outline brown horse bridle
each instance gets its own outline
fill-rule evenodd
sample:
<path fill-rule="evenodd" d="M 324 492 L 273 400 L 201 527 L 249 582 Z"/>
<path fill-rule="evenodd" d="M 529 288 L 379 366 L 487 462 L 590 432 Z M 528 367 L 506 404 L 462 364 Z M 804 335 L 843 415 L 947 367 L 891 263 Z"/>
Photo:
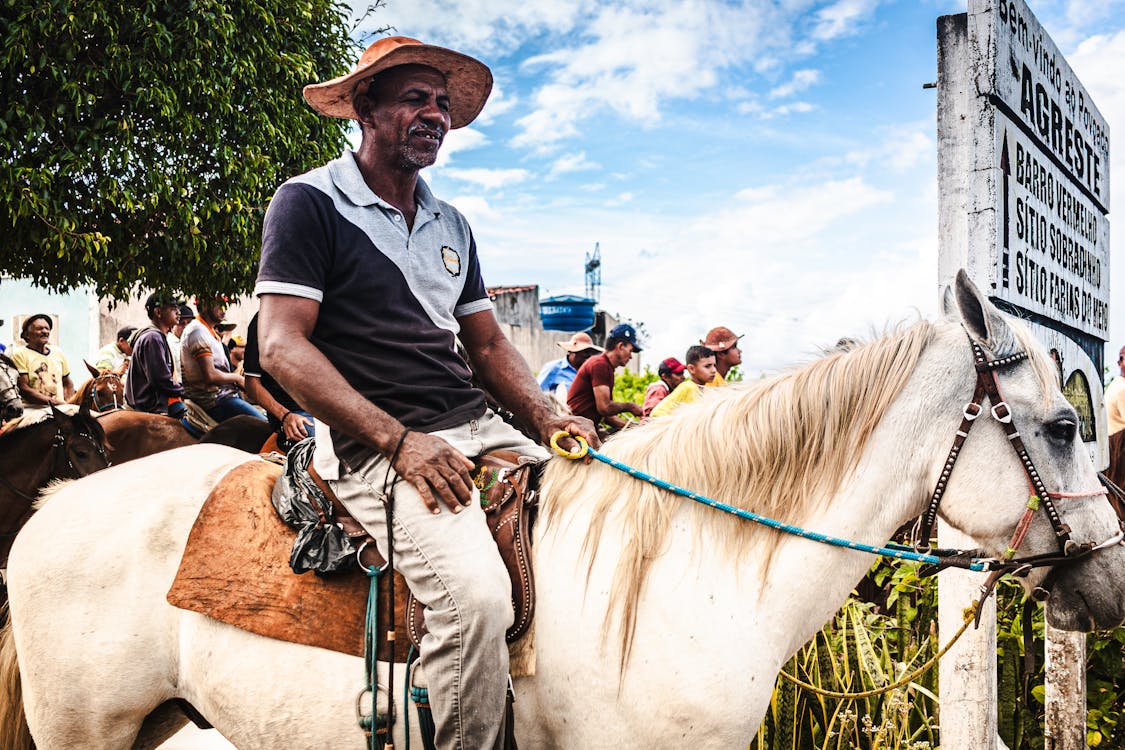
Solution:
<path fill-rule="evenodd" d="M 1120 524 L 1119 532 L 1101 543 L 1088 542 L 1078 543 L 1071 538 L 1071 529 L 1062 519 L 1054 500 L 1095 497 L 1108 494 L 1105 486 L 1074 493 L 1049 492 L 1027 451 L 1021 436 L 1013 422 L 1011 410 L 1002 397 L 996 375 L 996 371 L 1029 359 L 1028 354 L 1022 351 L 990 361 L 981 346 L 970 338 L 977 378 L 973 397 L 965 406 L 962 420 L 936 485 L 921 519 L 915 549 L 921 552 L 930 552 L 948 558 L 948 562 L 927 566 L 923 574 L 933 574 L 946 567 L 961 567 L 959 558 L 972 554 L 963 551 L 945 550 L 931 550 L 929 546 L 939 507 L 958 457 L 973 423 L 986 412 L 983 403 L 986 396 L 992 405 L 990 413 L 1002 427 L 1023 468 L 1029 487 L 1029 501 L 1003 556 L 992 567 L 993 572 L 984 588 L 989 591 L 1001 574 L 1008 572 L 1017 575 L 1026 575 L 1031 569 L 1073 562 L 1100 550 L 1121 544 L 1125 536 L 1125 525 Z M 1017 558 L 1016 554 L 1025 539 L 1035 514 L 1041 507 L 1048 516 L 1058 544 L 1058 552 L 1034 555 Z"/>
<path fill-rule="evenodd" d="M 61 424 L 56 421 L 55 433 L 52 439 L 51 448 L 53 459 L 51 477 L 73 479 L 80 478 L 89 474 L 75 466 L 68 450 L 69 441 L 63 433 Z M 110 463 L 102 442 L 94 436 L 82 431 L 78 431 L 71 437 L 83 437 L 90 441 L 105 463 L 105 468 L 109 467 Z M 22 491 L 0 473 L 0 484 L 21 498 L 33 504 L 38 498 Z M 19 527 L 15 531 L 5 532 L 0 532 L 0 538 L 11 537 L 18 533 Z"/>
<path fill-rule="evenodd" d="M 101 412 L 123 408 L 124 404 L 118 402 L 117 393 L 117 387 L 112 387 L 111 390 L 113 397 L 111 402 L 101 403 L 99 400 L 98 391 L 99 385 L 111 381 L 115 381 L 123 386 L 123 382 L 120 374 L 111 371 L 105 372 L 93 378 L 93 382 L 90 395 L 92 405 L 96 411 Z"/>

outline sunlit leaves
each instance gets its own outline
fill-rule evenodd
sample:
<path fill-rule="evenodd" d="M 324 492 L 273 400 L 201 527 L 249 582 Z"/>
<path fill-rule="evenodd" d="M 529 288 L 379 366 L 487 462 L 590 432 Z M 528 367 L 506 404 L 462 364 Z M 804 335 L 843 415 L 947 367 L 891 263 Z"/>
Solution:
<path fill-rule="evenodd" d="M 122 300 L 138 287 L 174 289 L 189 293 L 249 291 L 259 250 L 261 223 L 267 201 L 281 181 L 336 156 L 344 146 L 344 123 L 315 115 L 300 99 L 303 85 L 345 72 L 356 55 L 347 24 L 348 8 L 332 0 L 250 0 L 234 3 L 205 0 L 48 1 L 0 0 L 0 86 L 6 106 L 0 117 L 0 271 L 61 291 L 82 284 L 93 284 L 102 295 Z"/>

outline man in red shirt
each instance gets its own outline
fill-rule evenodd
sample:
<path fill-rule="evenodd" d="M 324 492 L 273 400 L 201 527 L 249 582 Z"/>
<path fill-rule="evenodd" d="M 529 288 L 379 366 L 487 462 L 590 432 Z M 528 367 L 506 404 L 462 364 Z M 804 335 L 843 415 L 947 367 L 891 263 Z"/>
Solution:
<path fill-rule="evenodd" d="M 617 415 L 626 412 L 638 417 L 642 415 L 642 405 L 630 402 L 616 402 L 612 400 L 615 370 L 629 362 L 634 352 L 640 352 L 635 329 L 629 324 L 620 324 L 612 329 L 606 342 L 605 351 L 584 362 L 569 390 L 567 403 L 573 414 L 588 418 L 596 424 L 603 423 L 613 432 L 626 426 L 626 421 Z"/>

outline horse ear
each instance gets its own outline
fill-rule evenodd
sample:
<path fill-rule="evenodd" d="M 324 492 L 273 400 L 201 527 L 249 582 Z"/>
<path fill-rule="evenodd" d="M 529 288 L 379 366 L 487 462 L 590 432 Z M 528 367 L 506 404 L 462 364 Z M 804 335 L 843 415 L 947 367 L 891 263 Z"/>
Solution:
<path fill-rule="evenodd" d="M 64 412 L 60 410 L 53 404 L 51 404 L 50 407 L 53 419 L 61 421 L 67 416 Z"/>
<path fill-rule="evenodd" d="M 942 295 L 942 311 L 944 316 L 949 317 L 953 317 L 957 316 L 959 312 L 953 290 L 952 286 L 946 285 L 943 290 Z"/>
<path fill-rule="evenodd" d="M 92 365 L 87 361 L 83 359 L 83 362 L 92 376 L 96 378 L 100 375 L 99 371 Z"/>
<path fill-rule="evenodd" d="M 996 354 L 1007 351 L 1016 344 L 1015 336 L 997 308 L 983 295 L 979 289 L 969 278 L 964 269 L 960 269 L 957 274 L 954 287 L 957 308 L 962 322 L 970 337 L 984 348 Z"/>

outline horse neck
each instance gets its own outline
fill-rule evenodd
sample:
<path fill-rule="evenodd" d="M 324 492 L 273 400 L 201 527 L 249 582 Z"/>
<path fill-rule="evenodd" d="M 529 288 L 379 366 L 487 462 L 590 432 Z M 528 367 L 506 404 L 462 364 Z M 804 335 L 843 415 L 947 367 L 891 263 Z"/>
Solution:
<path fill-rule="evenodd" d="M 53 444 L 55 429 L 53 419 L 44 422 L 17 429 L 4 440 L 4 450 L 0 450 L 0 474 L 24 495 L 35 497 L 38 491 L 50 478 L 55 457 Z M 31 501 L 0 482 L 0 535 L 15 532 L 30 513 Z"/>

